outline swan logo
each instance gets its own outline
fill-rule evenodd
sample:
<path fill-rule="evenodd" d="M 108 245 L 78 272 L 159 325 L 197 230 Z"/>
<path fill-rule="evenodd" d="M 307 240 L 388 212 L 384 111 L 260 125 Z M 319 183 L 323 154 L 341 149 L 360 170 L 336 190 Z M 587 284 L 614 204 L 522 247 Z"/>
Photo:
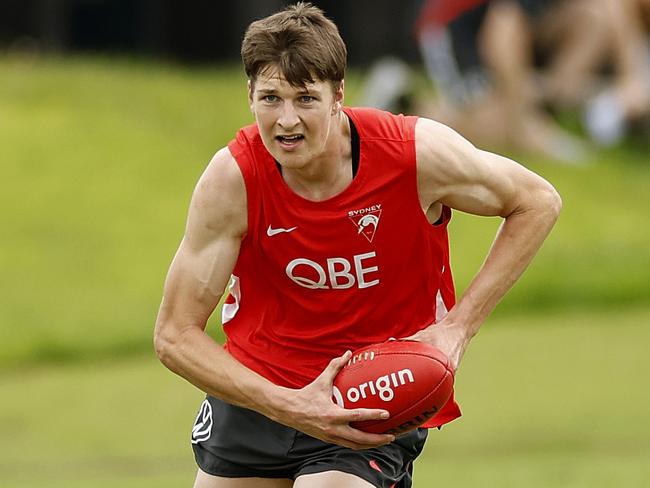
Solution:
<path fill-rule="evenodd" d="M 365 208 L 349 211 L 348 216 L 357 229 L 357 233 L 364 236 L 370 243 L 373 240 L 378 226 L 382 210 L 382 204 L 377 204 Z"/>

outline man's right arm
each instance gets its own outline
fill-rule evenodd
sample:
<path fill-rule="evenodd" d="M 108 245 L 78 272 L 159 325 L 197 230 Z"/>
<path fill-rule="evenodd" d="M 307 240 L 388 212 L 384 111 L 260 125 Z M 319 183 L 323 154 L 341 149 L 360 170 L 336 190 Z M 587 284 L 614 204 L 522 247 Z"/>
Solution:
<path fill-rule="evenodd" d="M 214 157 L 199 180 L 192 198 L 184 237 L 170 267 L 165 284 L 163 297 L 156 323 L 154 344 L 158 356 L 165 366 L 209 394 L 252 409 L 260 399 L 266 399 L 273 392 L 266 381 L 238 363 L 205 333 L 205 326 L 223 294 L 238 256 L 241 242 L 247 225 L 246 194 L 242 176 L 237 165 L 227 149 L 222 149 Z"/>
<path fill-rule="evenodd" d="M 171 370 L 210 395 L 232 404 L 255 410 L 272 419 L 326 441 L 354 448 L 366 448 L 391 442 L 392 436 L 363 433 L 349 426 L 349 422 L 380 418 L 381 411 L 360 409 L 352 410 L 341 409 L 331 401 L 332 379 L 349 358 L 348 354 L 334 359 L 314 382 L 299 390 L 293 390 L 275 385 L 237 361 L 205 333 L 206 324 L 223 294 L 239 254 L 241 242 L 247 231 L 247 212 L 246 191 L 242 175 L 237 164 L 227 148 L 217 153 L 200 179 L 193 195 L 184 237 L 171 265 L 165 284 L 163 298 L 156 322 L 154 345 L 161 362 Z"/>

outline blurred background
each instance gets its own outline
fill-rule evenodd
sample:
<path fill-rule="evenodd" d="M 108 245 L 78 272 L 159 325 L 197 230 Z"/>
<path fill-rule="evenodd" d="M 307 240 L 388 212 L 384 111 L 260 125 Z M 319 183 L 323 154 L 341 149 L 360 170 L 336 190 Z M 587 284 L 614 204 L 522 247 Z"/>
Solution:
<path fill-rule="evenodd" d="M 166 271 L 183 233 L 185 214 L 194 184 L 212 155 L 230 140 L 241 125 L 252 123 L 238 51 L 247 24 L 285 6 L 282 1 L 2 0 L 0 12 L 0 485 L 10 487 L 190 487 L 196 470 L 189 445 L 190 430 L 203 394 L 162 367 L 153 354 L 151 337 Z M 480 147 L 507 154 L 552 181 L 566 203 L 560 221 L 530 269 L 494 313 L 469 348 L 457 380 L 457 393 L 465 417 L 432 434 L 416 470 L 416 487 L 450 482 L 459 487 L 637 487 L 650 486 L 650 391 L 648 387 L 650 330 L 650 142 L 648 121 L 650 93 L 649 2 L 645 0 L 436 0 L 420 1 L 360 0 L 353 2 L 313 1 L 335 20 L 348 47 L 350 65 L 346 80 L 347 104 L 368 105 L 432 117 L 451 125 Z M 455 213 L 450 229 L 457 287 L 462 293 L 484 257 L 499 222 Z M 216 340 L 222 339 L 217 313 L 207 327 Z"/>

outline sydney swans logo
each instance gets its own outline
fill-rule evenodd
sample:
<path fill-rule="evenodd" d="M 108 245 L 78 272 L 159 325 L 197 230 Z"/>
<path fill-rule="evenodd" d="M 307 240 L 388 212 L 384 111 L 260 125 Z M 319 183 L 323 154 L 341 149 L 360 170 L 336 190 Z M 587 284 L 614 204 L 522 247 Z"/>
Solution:
<path fill-rule="evenodd" d="M 382 204 L 377 204 L 362 209 L 354 210 L 348 212 L 348 217 L 357 228 L 359 234 L 363 234 L 369 242 L 372 242 L 378 226 L 382 209 Z"/>

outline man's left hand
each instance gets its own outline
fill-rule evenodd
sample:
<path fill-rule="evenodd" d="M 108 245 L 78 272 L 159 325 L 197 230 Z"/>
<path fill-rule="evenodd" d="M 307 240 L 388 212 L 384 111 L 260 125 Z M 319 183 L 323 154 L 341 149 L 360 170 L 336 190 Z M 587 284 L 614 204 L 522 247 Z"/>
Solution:
<path fill-rule="evenodd" d="M 446 323 L 444 319 L 441 322 L 431 325 L 408 337 L 400 338 L 403 340 L 413 340 L 427 343 L 437 348 L 447 355 L 454 371 L 456 371 L 461 360 L 469 340 L 466 330 L 461 324 L 451 323 Z"/>

